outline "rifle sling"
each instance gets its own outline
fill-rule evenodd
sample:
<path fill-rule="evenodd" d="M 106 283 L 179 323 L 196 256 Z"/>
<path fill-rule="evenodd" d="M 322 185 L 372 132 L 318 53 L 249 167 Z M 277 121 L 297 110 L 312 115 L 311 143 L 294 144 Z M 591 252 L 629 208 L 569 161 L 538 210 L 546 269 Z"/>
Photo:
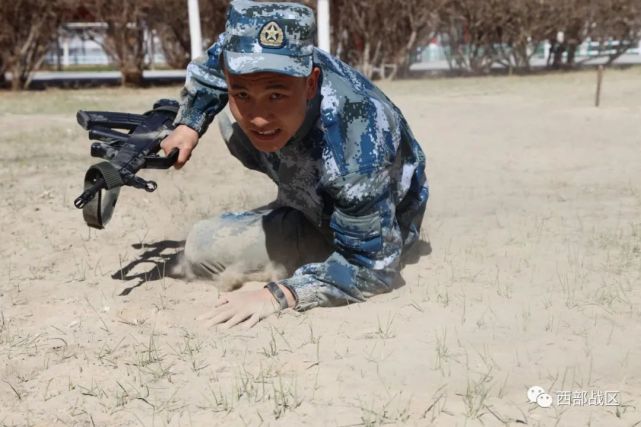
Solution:
<path fill-rule="evenodd" d="M 100 179 L 104 180 L 106 188 L 98 191 L 95 197 L 83 207 L 83 217 L 88 226 L 102 230 L 111 218 L 123 182 L 119 170 L 109 162 L 105 161 L 94 165 L 89 168 L 85 176 L 84 186 L 86 190 L 91 187 Z"/>

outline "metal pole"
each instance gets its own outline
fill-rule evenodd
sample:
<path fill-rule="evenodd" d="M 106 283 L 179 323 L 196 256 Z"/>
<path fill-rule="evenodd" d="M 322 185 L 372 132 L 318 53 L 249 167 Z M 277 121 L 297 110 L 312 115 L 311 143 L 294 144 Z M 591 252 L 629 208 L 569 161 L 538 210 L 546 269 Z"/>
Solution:
<path fill-rule="evenodd" d="M 188 0 L 188 8 L 189 22 L 191 46 L 191 58 L 192 60 L 202 55 L 202 38 L 198 0 Z"/>
<path fill-rule="evenodd" d="M 604 68 L 603 65 L 599 65 L 597 69 L 597 85 L 595 97 L 595 106 L 599 108 L 600 102 L 603 76 L 603 72 Z"/>
<path fill-rule="evenodd" d="M 318 47 L 323 50 L 329 53 L 330 51 L 330 11 L 329 0 L 318 0 L 317 5 L 317 18 L 318 40 Z"/>
<path fill-rule="evenodd" d="M 68 34 L 65 34 L 65 36 L 63 40 L 63 56 L 62 63 L 64 67 L 68 67 L 70 64 L 70 37 L 72 37 Z"/>

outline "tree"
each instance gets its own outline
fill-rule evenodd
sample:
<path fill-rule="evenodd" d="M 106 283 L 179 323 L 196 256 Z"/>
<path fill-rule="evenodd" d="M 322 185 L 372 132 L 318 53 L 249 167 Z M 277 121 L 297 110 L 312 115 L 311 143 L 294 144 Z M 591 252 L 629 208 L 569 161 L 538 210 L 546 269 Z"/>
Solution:
<path fill-rule="evenodd" d="M 550 43 L 550 54 L 547 65 L 551 68 L 571 68 L 577 65 L 577 52 L 582 43 L 590 38 L 601 43 L 601 51 L 608 55 L 610 63 L 632 46 L 636 46 L 641 36 L 641 3 L 637 0 L 489 0 L 485 1 L 467 0 L 446 0 L 439 12 L 439 31 L 446 47 L 450 51 L 449 59 L 451 68 L 471 73 L 488 73 L 493 65 L 498 64 L 510 69 L 529 71 L 531 57 L 543 43 Z M 588 61 L 591 57 L 582 58 L 578 63 Z"/>
<path fill-rule="evenodd" d="M 215 42 L 219 34 L 225 31 L 226 13 L 229 6 L 230 0 L 200 0 L 201 24 L 203 35 L 203 41 L 206 48 Z"/>
<path fill-rule="evenodd" d="M 143 71 L 145 63 L 147 23 L 152 0 L 138 0 L 134 1 L 122 0 L 86 0 L 87 7 L 91 9 L 96 19 L 107 25 L 103 30 L 90 30 L 87 35 L 100 44 L 121 72 L 123 86 L 141 86 L 143 82 Z"/>
<path fill-rule="evenodd" d="M 332 13 L 335 17 L 333 37 L 337 56 L 360 69 L 370 79 L 377 71 L 380 75 L 385 64 L 392 65 L 394 70 L 389 77 L 408 74 L 409 66 L 409 56 L 420 43 L 424 43 L 435 34 L 437 12 L 443 2 L 438 0 L 406 0 L 402 2 L 387 0 L 348 0 L 332 2 Z"/>
<path fill-rule="evenodd" d="M 150 24 L 156 31 L 160 39 L 167 63 L 174 68 L 185 68 L 191 60 L 191 49 L 187 3 L 187 0 L 153 0 L 149 15 Z M 224 31 L 227 9 L 231 0 L 200 0 L 199 5 L 202 31 L 205 48 L 216 40 L 217 36 Z"/>
<path fill-rule="evenodd" d="M 556 22 L 553 18 L 552 7 L 550 0 L 545 1 L 539 0 L 502 0 L 497 3 L 496 11 L 498 16 L 494 19 L 499 23 L 496 33 L 497 38 L 490 47 L 494 53 L 495 62 L 511 70 L 515 69 L 529 72 L 531 59 L 538 49 L 552 34 L 556 34 Z"/>
<path fill-rule="evenodd" d="M 0 0 L 0 85 L 4 79 L 5 72 L 10 71 L 12 76 L 11 85 L 12 90 L 19 90 L 27 88 L 31 81 L 33 72 L 41 65 L 50 46 L 57 34 L 57 28 L 64 18 L 68 7 L 67 1 L 61 0 Z"/>
<path fill-rule="evenodd" d="M 575 66 L 576 52 L 578 48 L 588 35 L 588 30 L 594 14 L 594 5 L 598 0 L 556 0 L 551 8 L 549 18 L 555 23 L 556 33 L 550 34 L 549 40 L 552 46 L 551 53 L 552 56 L 551 67 L 556 68 L 565 67 L 570 68 Z M 557 32 L 563 34 L 562 39 L 557 38 Z M 563 55 L 565 55 L 565 64 L 563 64 Z"/>
<path fill-rule="evenodd" d="M 599 52 L 605 52 L 608 58 L 607 64 L 610 64 L 630 48 L 638 45 L 641 38 L 641 2 L 633 0 L 599 0 L 597 3 L 593 21 L 590 26 L 589 31 L 590 38 L 599 42 Z"/>
<path fill-rule="evenodd" d="M 163 51 L 168 65 L 173 68 L 181 69 L 186 67 L 190 60 L 190 38 L 187 5 L 187 0 L 157 0 L 152 2 L 149 13 L 149 19 L 150 25 L 156 32 L 160 40 Z"/>
<path fill-rule="evenodd" d="M 449 0 L 440 11 L 440 25 L 439 30 L 443 36 L 444 43 L 449 51 L 448 61 L 450 62 L 450 67 L 473 73 L 487 73 L 496 59 L 493 46 L 500 38 L 502 15 L 498 7 L 498 0 L 481 1 L 471 0 Z"/>
<path fill-rule="evenodd" d="M 5 76 L 5 68 L 3 62 L 2 56 L 0 56 L 0 88 L 2 88 L 4 87 L 6 83 Z"/>

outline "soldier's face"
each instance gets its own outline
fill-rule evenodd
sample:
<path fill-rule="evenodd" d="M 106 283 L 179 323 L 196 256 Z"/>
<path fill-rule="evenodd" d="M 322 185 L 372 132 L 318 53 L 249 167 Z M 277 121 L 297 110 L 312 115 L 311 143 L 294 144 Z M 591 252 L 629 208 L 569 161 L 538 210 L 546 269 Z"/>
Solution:
<path fill-rule="evenodd" d="M 241 75 L 236 75 L 225 72 L 229 95 L 229 104 L 232 114 L 255 148 L 265 152 L 273 152 L 282 148 L 301 126 L 305 118 L 307 102 L 315 96 L 320 72 L 319 68 L 315 68 L 309 77 L 293 77 L 275 73 L 265 72 Z"/>

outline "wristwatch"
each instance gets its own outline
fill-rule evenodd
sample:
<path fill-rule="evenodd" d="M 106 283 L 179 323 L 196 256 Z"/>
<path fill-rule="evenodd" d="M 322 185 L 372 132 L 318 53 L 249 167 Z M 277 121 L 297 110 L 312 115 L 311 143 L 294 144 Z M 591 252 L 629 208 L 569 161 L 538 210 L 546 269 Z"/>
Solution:
<path fill-rule="evenodd" d="M 264 287 L 269 290 L 279 304 L 281 310 L 285 309 L 289 307 L 285 294 L 275 282 L 270 282 Z"/>

